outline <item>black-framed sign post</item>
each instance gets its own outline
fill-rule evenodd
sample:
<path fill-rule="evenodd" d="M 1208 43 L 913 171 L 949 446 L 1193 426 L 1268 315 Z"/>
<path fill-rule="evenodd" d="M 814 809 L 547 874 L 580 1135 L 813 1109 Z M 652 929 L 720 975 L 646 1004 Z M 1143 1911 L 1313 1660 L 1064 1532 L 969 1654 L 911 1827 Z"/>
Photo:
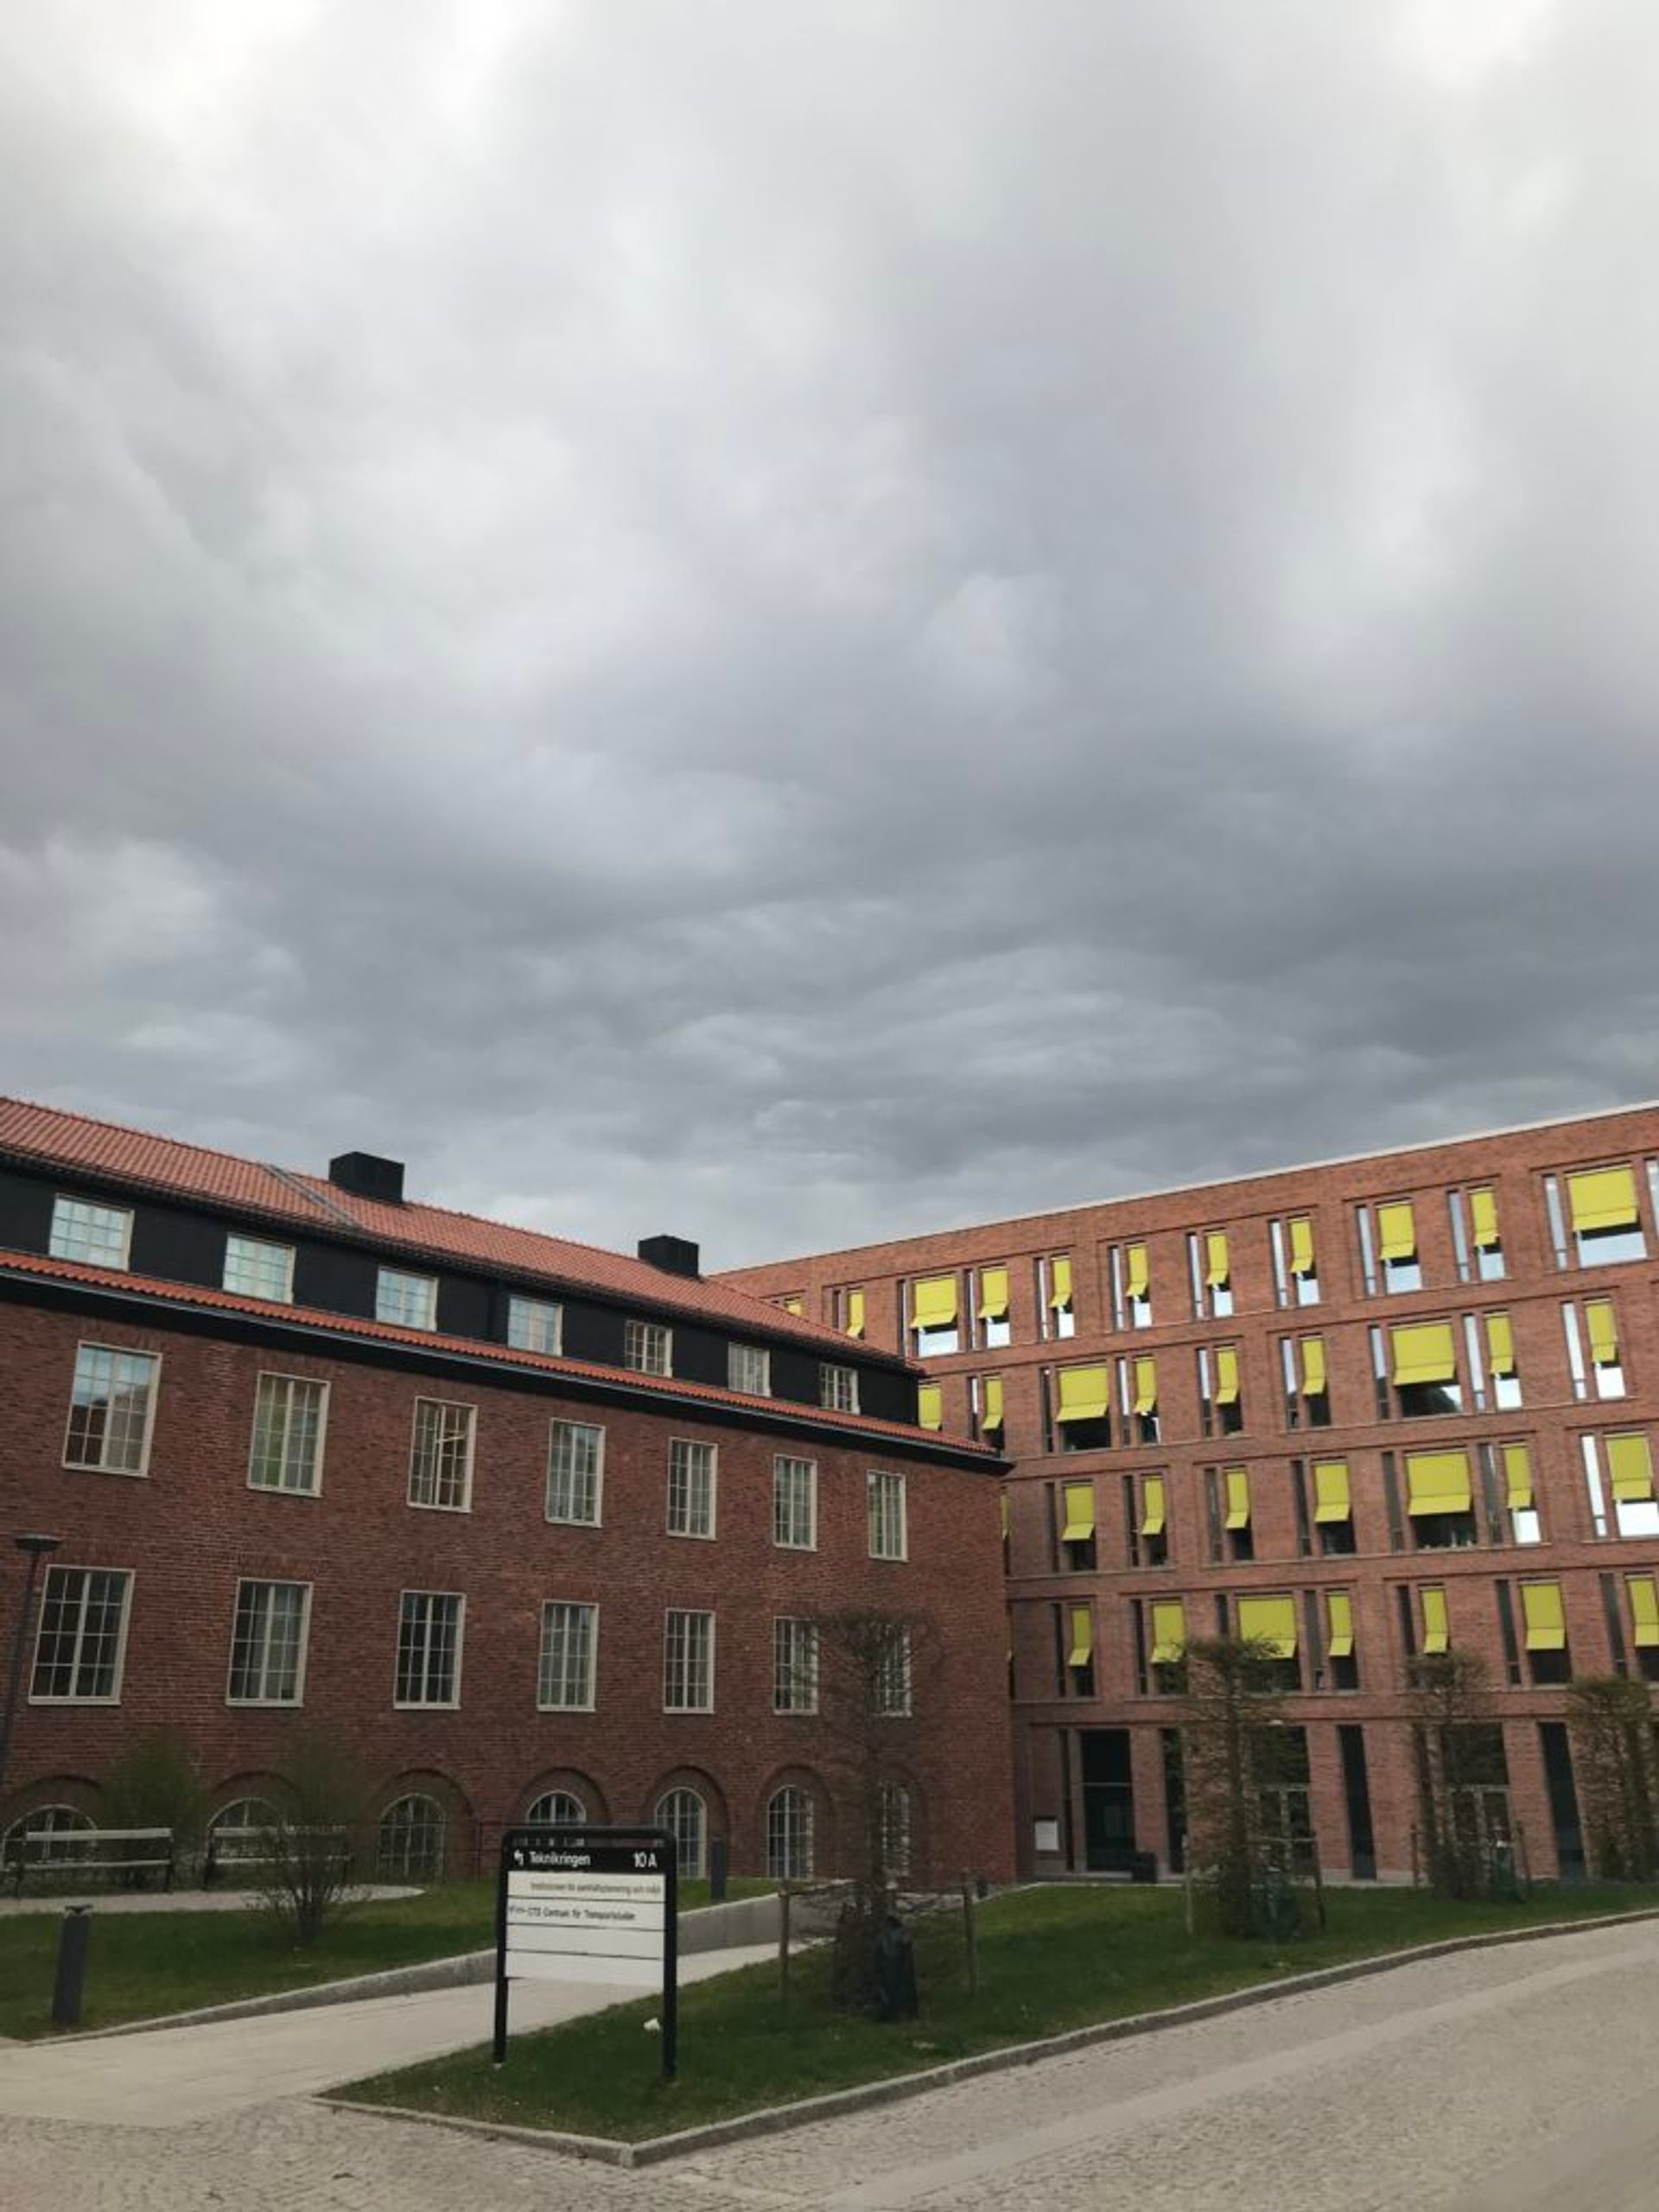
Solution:
<path fill-rule="evenodd" d="M 507 2049 L 510 1981 L 523 1978 L 575 1980 L 626 1986 L 661 1986 L 660 2028 L 663 2076 L 672 2082 L 677 2068 L 677 1857 L 675 1839 L 663 1828 L 569 1826 L 511 1828 L 502 1838 L 497 1894 L 493 2059 L 505 2064 Z"/>

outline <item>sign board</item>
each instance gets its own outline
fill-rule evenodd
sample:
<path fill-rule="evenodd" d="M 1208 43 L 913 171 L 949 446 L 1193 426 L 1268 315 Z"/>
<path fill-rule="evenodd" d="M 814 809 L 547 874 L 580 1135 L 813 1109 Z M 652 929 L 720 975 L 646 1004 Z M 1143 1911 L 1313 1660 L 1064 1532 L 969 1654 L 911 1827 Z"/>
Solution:
<path fill-rule="evenodd" d="M 505 2062 L 508 1986 L 513 1979 L 543 1979 L 661 1990 L 664 2074 L 673 2079 L 677 2007 L 677 1848 L 672 1836 L 660 1829 L 549 1825 L 511 1829 L 503 1836 L 498 1885 L 495 2061 Z"/>

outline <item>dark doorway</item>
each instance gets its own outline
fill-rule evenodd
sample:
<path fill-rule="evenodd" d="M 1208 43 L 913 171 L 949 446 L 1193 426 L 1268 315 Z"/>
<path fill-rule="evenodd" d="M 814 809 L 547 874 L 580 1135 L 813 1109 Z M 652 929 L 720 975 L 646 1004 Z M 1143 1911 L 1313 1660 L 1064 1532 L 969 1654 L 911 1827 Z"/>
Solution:
<path fill-rule="evenodd" d="M 1560 1878 L 1565 1881 L 1584 1880 L 1586 1870 L 1581 1825 L 1567 1726 L 1560 1721 L 1539 1723 L 1547 1787 Z"/>
<path fill-rule="evenodd" d="M 1134 1805 L 1128 1732 L 1127 1729 L 1080 1731 L 1085 1844 L 1084 1866 L 1090 1871 L 1129 1872 L 1135 1847 Z"/>
<path fill-rule="evenodd" d="M 1184 1758 L 1180 1731 L 1167 1728 L 1160 1732 L 1170 1869 L 1173 1873 L 1183 1873 L 1185 1864 L 1185 1821 Z"/>
<path fill-rule="evenodd" d="M 1351 1871 L 1353 1880 L 1376 1880 L 1376 1865 L 1363 1727 L 1351 1724 L 1339 1726 L 1340 1751 L 1351 1847 Z"/>

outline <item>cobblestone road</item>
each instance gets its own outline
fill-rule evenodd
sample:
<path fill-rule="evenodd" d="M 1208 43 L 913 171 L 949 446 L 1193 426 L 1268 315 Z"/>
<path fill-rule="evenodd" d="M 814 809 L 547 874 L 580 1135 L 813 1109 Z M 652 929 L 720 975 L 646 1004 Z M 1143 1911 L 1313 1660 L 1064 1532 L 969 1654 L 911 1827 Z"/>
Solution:
<path fill-rule="evenodd" d="M 912 2206 L 940 2212 L 1652 2212 L 1659 2203 L 1659 1926 L 1649 1924 L 1457 1957 L 988 2078 L 918 2100 L 631 2175 L 566 2162 L 537 2151 L 285 2101 L 175 2131 L 13 2120 L 0 2123 L 0 2202 L 8 2212 L 871 2212 Z"/>

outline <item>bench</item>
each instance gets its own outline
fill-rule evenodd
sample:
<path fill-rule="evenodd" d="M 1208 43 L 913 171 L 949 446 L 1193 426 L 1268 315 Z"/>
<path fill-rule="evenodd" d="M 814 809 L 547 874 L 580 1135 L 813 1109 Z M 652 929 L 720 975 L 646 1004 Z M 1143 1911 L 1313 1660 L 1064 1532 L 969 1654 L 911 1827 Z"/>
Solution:
<path fill-rule="evenodd" d="M 283 1862 L 289 1839 L 327 1837 L 337 1841 L 342 1873 L 350 1873 L 353 1856 L 350 1839 L 345 1828 L 307 1828 L 281 1826 L 229 1826 L 222 1824 L 209 1829 L 201 1869 L 202 1886 L 209 1889 L 226 1878 L 245 1871 L 265 1872 Z"/>
<path fill-rule="evenodd" d="M 167 1891 L 173 1889 L 175 1861 L 173 1832 L 167 1828 L 102 1829 L 25 1828 L 12 1839 L 13 1859 L 10 1869 L 16 1895 L 21 1896 L 29 1872 L 82 1875 L 162 1871 Z M 113 1847 L 115 1855 L 105 1855 L 105 1847 Z"/>

